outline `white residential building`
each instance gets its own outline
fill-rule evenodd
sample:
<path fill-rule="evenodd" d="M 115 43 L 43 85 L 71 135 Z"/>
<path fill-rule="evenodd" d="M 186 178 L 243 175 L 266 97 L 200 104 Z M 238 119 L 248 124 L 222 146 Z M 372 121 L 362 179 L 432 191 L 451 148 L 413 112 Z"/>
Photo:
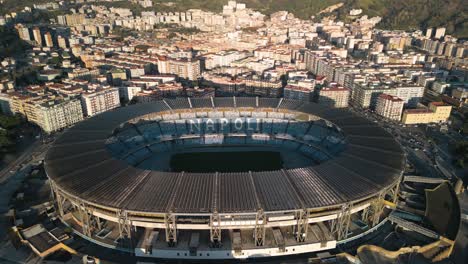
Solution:
<path fill-rule="evenodd" d="M 403 112 L 404 100 L 401 99 L 395 96 L 390 95 L 386 94 L 381 94 L 378 98 L 377 102 L 376 111 L 377 114 L 391 120 L 399 121 L 401 120 L 402 112 Z"/>
<path fill-rule="evenodd" d="M 120 106 L 119 88 L 111 88 L 98 91 L 86 92 L 82 94 L 81 100 L 84 114 L 87 116 L 93 116 L 97 114 L 102 113 Z"/>

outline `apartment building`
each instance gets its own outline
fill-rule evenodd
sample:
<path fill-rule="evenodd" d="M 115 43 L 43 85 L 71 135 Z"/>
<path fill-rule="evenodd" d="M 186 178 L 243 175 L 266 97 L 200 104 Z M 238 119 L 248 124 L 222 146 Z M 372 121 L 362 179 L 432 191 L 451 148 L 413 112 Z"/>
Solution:
<path fill-rule="evenodd" d="M 71 99 L 69 98 L 63 98 L 59 99 L 53 99 L 39 103 L 28 103 L 29 110 L 27 115 L 28 121 L 35 123 L 43 129 L 47 133 L 55 132 L 72 125 L 83 120 L 83 113 L 80 100 L 76 98 Z"/>
<path fill-rule="evenodd" d="M 182 96 L 184 91 L 183 87 L 181 83 L 173 82 L 161 84 L 155 88 L 149 89 L 144 89 L 134 95 L 133 100 L 139 103 L 151 102 L 159 100 L 163 98 L 172 98 Z"/>
<path fill-rule="evenodd" d="M 90 80 L 95 77 L 99 75 L 100 73 L 98 69 L 91 69 L 81 68 L 73 69 L 73 71 L 69 72 L 68 73 L 68 78 L 71 79 L 75 79 Z"/>
<path fill-rule="evenodd" d="M 281 79 L 274 78 L 268 79 L 262 78 L 258 76 L 254 76 L 250 77 L 242 78 L 245 82 L 245 95 L 255 96 L 272 97 L 276 97 L 276 98 L 280 97 L 283 91 L 283 87 Z"/>
<path fill-rule="evenodd" d="M 42 42 L 42 37 L 40 28 L 38 27 L 34 27 L 32 31 L 33 32 L 33 36 L 34 40 L 38 46 L 42 46 L 43 40 Z"/>
<path fill-rule="evenodd" d="M 389 94 L 395 94 L 395 89 L 386 87 L 373 86 L 369 86 L 364 84 L 355 84 L 353 90 L 352 100 L 355 105 L 364 108 L 375 108 L 379 96 L 384 93 Z"/>
<path fill-rule="evenodd" d="M 201 65 L 199 59 L 176 59 L 168 58 L 164 57 L 159 59 L 158 64 L 158 71 L 163 74 L 174 74 L 181 78 L 191 80 L 195 80 L 199 78 L 201 73 Z"/>
<path fill-rule="evenodd" d="M 216 95 L 223 96 L 234 96 L 239 95 L 245 92 L 245 81 L 238 79 L 234 79 L 229 76 L 213 74 L 205 73 L 203 76 L 203 84 L 207 86 L 214 87 L 216 90 Z"/>
<path fill-rule="evenodd" d="M 376 108 L 376 113 L 379 115 L 391 120 L 400 121 L 403 110 L 404 104 L 404 100 L 401 99 L 395 96 L 394 96 L 387 94 L 381 94 L 378 98 Z"/>
<path fill-rule="evenodd" d="M 292 56 L 292 52 L 289 46 L 272 46 L 270 47 L 265 47 L 259 48 L 254 51 L 254 56 L 260 59 L 271 59 L 277 61 L 287 62 L 291 62 Z"/>
<path fill-rule="evenodd" d="M 121 98 L 123 102 L 127 102 L 131 101 L 134 97 L 136 95 L 144 89 L 140 86 L 121 86 L 123 87 L 119 87 L 119 93 Z"/>
<path fill-rule="evenodd" d="M 13 113 L 11 107 L 12 101 L 11 103 L 12 99 L 8 94 L 2 93 L 0 93 L 0 113 L 7 115 L 12 115 Z"/>
<path fill-rule="evenodd" d="M 18 36 L 23 40 L 27 41 L 31 41 L 31 38 L 30 34 L 29 29 L 28 27 L 21 24 L 16 24 L 15 27 L 18 33 Z"/>
<path fill-rule="evenodd" d="M 81 95 L 81 101 L 83 109 L 83 113 L 87 116 L 93 116 L 97 114 L 105 112 L 120 106 L 119 88 L 109 88 L 105 89 L 96 91 L 87 91 Z"/>
<path fill-rule="evenodd" d="M 305 87 L 297 85 L 287 85 L 284 89 L 284 98 L 286 99 L 290 99 L 303 101 L 307 101 L 307 102 L 311 101 L 314 93 L 314 88 L 312 87 Z"/>
<path fill-rule="evenodd" d="M 48 31 L 44 33 L 44 39 L 46 48 L 47 47 L 53 47 L 54 45 L 51 33 Z"/>
<path fill-rule="evenodd" d="M 395 87 L 395 93 L 394 95 L 399 98 L 402 99 L 407 107 L 416 107 L 424 96 L 425 87 L 424 86 L 420 86 L 402 85 L 403 86 L 399 86 Z"/>
<path fill-rule="evenodd" d="M 349 100 L 350 96 L 350 90 L 341 86 L 335 85 L 337 84 L 332 84 L 331 86 L 322 88 L 319 92 L 318 101 L 319 104 L 327 106 L 327 107 L 342 108 L 348 107 Z"/>
<path fill-rule="evenodd" d="M 428 108 L 412 109 L 405 110 L 403 113 L 402 120 L 401 122 L 404 124 L 424 124 L 431 123 L 446 122 L 450 116 L 452 106 L 444 104 L 443 102 L 431 102 Z"/>
<path fill-rule="evenodd" d="M 68 15 L 58 16 L 57 19 L 59 24 L 67 25 L 70 26 L 81 25 L 86 23 L 86 18 L 84 14 L 66 14 Z"/>
<path fill-rule="evenodd" d="M 164 83 L 157 86 L 157 91 L 159 92 L 159 96 L 162 98 L 167 97 L 174 97 L 181 96 L 183 93 L 183 87 L 181 83 L 175 82 L 166 82 L 168 83 Z"/>
<path fill-rule="evenodd" d="M 35 99 L 34 97 L 18 93 L 13 93 L 9 95 L 10 99 L 10 108 L 12 113 L 16 114 L 20 114 L 24 116 L 26 116 L 25 108 L 25 104 Z"/>
<path fill-rule="evenodd" d="M 200 88 L 194 87 L 196 88 L 187 88 L 186 91 L 186 96 L 189 97 L 202 98 L 200 97 L 206 98 L 211 97 L 215 97 L 215 89 L 213 88 Z"/>
<path fill-rule="evenodd" d="M 212 69 L 217 67 L 230 66 L 231 63 L 238 60 L 248 57 L 250 54 L 246 52 L 232 51 L 224 51 L 217 53 L 213 54 L 209 54 L 205 56 L 205 68 L 208 69 Z"/>

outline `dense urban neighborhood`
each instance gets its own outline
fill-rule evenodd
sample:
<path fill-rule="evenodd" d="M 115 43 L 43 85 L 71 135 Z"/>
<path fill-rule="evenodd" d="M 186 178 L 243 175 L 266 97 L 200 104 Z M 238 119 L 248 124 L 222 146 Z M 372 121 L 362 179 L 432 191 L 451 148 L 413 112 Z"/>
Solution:
<path fill-rule="evenodd" d="M 284 1 L 261 5 L 255 1 L 230 1 L 72 0 L 0 1 L 0 215 L 0 263 L 41 263 L 48 260 L 72 263 L 143 263 L 152 259 L 242 259 L 292 256 L 301 253 L 297 263 L 386 263 L 468 263 L 468 236 L 468 41 L 462 15 L 453 15 L 449 22 L 442 19 L 459 4 L 456 0 L 442 13 L 426 10 L 412 20 L 401 12 L 392 1 L 374 1 L 374 6 L 356 1 Z M 230 152 L 222 153 L 207 148 L 194 159 L 184 151 L 200 148 L 213 145 Z M 263 160 L 239 151 L 241 145 L 251 146 Z M 426 25 L 413 21 L 437 13 Z M 236 169 L 222 163 L 225 159 L 243 164 Z M 123 189 L 113 183 L 125 176 L 133 180 L 119 182 Z M 204 172 L 199 181 L 188 179 Z M 408 22 L 411 26 L 396 24 L 399 20 Z M 334 176 L 344 177 L 333 183 Z"/>

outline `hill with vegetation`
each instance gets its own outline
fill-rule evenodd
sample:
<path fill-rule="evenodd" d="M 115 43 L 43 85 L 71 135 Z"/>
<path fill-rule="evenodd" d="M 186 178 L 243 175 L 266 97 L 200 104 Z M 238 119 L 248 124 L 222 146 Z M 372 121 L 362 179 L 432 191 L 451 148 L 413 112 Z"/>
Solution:
<path fill-rule="evenodd" d="M 372 16 L 382 16 L 382 21 L 378 26 L 382 28 L 391 29 L 401 29 L 406 30 L 423 29 L 431 27 L 443 26 L 447 28 L 447 32 L 461 38 L 468 38 L 468 3 L 464 0 L 413 0 L 409 1 L 405 0 L 350 0 L 345 2 L 345 6 L 341 9 L 337 11 L 338 17 L 343 18 L 347 18 L 347 12 L 353 8 L 361 8 L 364 14 Z"/>
<path fill-rule="evenodd" d="M 406 30 L 417 29 L 424 29 L 428 27 L 445 26 L 448 33 L 460 38 L 468 38 L 468 5 L 465 0 L 345 0 L 238 0 L 238 2 L 244 3 L 249 7 L 268 15 L 277 11 L 284 10 L 288 11 L 303 19 L 316 15 L 321 11 L 330 6 L 339 3 L 344 3 L 344 6 L 336 10 L 332 14 L 343 20 L 348 21 L 351 19 L 348 15 L 350 10 L 354 8 L 359 8 L 363 9 L 363 13 L 372 16 L 381 16 L 383 19 L 379 26 L 388 29 L 402 29 Z M 222 6 L 228 2 L 228 0 L 152 0 L 155 5 L 151 8 L 144 8 L 127 0 L 110 2 L 104 1 L 95 3 L 108 6 L 121 7 L 125 7 L 134 10 L 136 14 L 146 10 L 153 10 L 159 12 L 184 11 L 190 9 L 200 9 L 217 12 L 222 11 Z M 40 3 L 50 1 L 48 0 L 4 0 L 0 6 L 1 14 L 8 10 L 17 11 L 27 5 L 32 6 L 32 3 Z M 323 16 L 328 14 L 320 14 Z"/>
<path fill-rule="evenodd" d="M 26 50 L 30 48 L 30 45 L 24 41 L 20 39 L 15 29 L 3 26 L 0 26 L 0 61 L 7 57 L 15 57 L 22 54 Z"/>
<path fill-rule="evenodd" d="M 345 5 L 332 13 L 340 19 L 349 21 L 349 10 L 356 8 L 362 9 L 364 14 L 371 16 L 381 16 L 383 19 L 379 27 L 389 29 L 402 29 L 406 30 L 423 29 L 430 27 L 443 26 L 447 27 L 447 32 L 461 38 L 468 38 L 468 5 L 465 0 L 352 0 L 345 1 L 341 0 L 239 0 L 238 2 L 246 3 L 247 7 L 260 11 L 265 14 L 270 14 L 281 10 L 285 10 L 295 14 L 298 17 L 305 19 L 315 15 L 329 6 L 339 3 L 343 3 Z M 229 0 L 153 0 L 155 9 L 163 11 L 180 11 L 195 8 L 219 12 L 222 10 L 222 5 L 226 4 Z"/>

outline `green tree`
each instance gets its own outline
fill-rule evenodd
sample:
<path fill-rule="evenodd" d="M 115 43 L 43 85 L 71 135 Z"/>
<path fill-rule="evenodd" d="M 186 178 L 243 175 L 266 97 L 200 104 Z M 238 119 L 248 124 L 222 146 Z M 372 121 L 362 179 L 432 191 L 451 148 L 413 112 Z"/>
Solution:
<path fill-rule="evenodd" d="M 20 125 L 21 124 L 21 120 L 20 117 L 16 116 L 8 116 L 1 114 L 0 115 L 0 127 L 7 130 L 12 129 Z"/>
<path fill-rule="evenodd" d="M 4 152 L 10 147 L 14 144 L 13 143 L 8 134 L 6 130 L 0 130 L 0 152 Z"/>

